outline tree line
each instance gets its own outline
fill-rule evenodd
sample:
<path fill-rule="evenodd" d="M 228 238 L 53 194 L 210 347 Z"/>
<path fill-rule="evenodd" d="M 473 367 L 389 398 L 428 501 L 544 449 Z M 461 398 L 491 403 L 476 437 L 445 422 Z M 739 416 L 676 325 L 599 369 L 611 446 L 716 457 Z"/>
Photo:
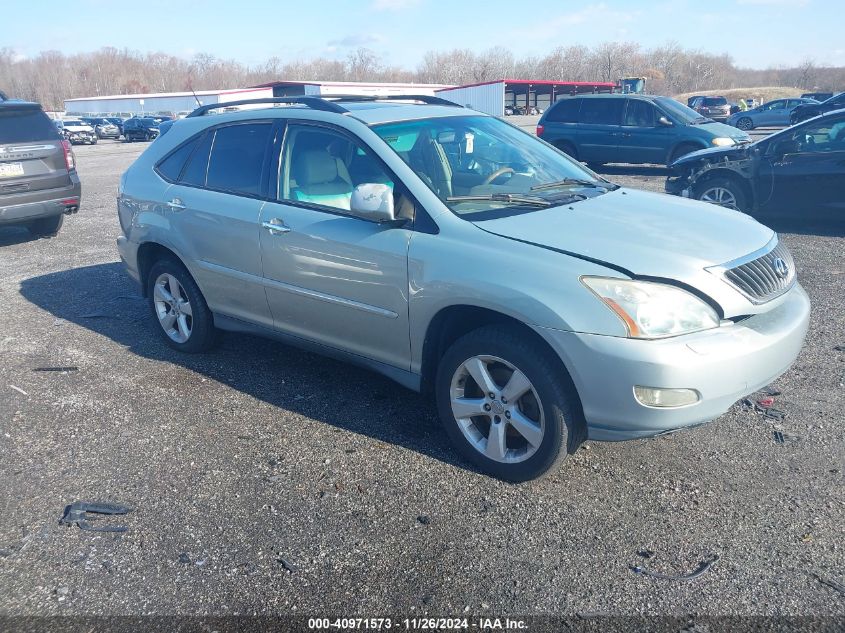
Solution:
<path fill-rule="evenodd" d="M 845 67 L 822 67 L 807 59 L 791 68 L 748 69 L 738 67 L 729 55 L 687 49 L 674 41 L 650 49 L 633 42 L 606 42 L 593 47 L 579 45 L 561 46 L 541 56 L 517 56 L 507 48 L 496 47 L 480 52 L 464 49 L 426 52 L 414 70 L 392 65 L 376 52 L 362 47 L 350 52 L 344 59 L 314 58 L 306 60 L 284 60 L 274 57 L 253 67 L 203 53 L 187 59 L 159 52 L 147 53 L 109 47 L 92 52 L 69 55 L 49 50 L 25 59 L 9 48 L 0 48 L 0 89 L 10 96 L 40 102 L 46 109 L 61 110 L 64 99 L 104 95 L 238 88 L 276 80 L 312 80 L 441 83 L 461 85 L 503 78 L 524 78 L 568 81 L 614 81 L 625 76 L 647 76 L 650 93 L 673 95 L 698 91 L 761 86 L 776 86 L 833 91 L 845 90 Z"/>

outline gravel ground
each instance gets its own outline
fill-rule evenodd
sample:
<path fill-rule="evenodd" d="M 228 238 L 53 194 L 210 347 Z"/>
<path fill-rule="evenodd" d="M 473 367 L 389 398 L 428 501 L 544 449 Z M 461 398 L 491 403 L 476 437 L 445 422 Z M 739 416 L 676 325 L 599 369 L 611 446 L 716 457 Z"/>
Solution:
<path fill-rule="evenodd" d="M 372 373 L 261 339 L 229 334 L 216 352 L 182 357 L 160 343 L 146 308 L 120 266 L 113 239 L 119 234 L 114 202 L 118 177 L 144 146 L 105 142 L 75 149 L 84 186 L 82 209 L 53 240 L 31 240 L 23 230 L 0 230 L 0 614 L 359 614 L 580 614 L 845 615 L 845 597 L 813 576 L 845 583 L 842 407 L 845 353 L 833 347 L 845 344 L 845 238 L 802 229 L 783 232 L 814 305 L 806 346 L 793 368 L 774 385 L 783 392 L 775 405 L 789 414 L 779 423 L 736 407 L 713 423 L 671 436 L 615 444 L 587 443 L 554 475 L 525 485 L 509 485 L 476 473 L 451 452 L 430 402 Z M 79 499 L 124 502 L 135 511 L 112 522 L 129 526 L 125 535 L 97 534 L 57 525 L 65 505 Z M 663 169 L 608 167 L 607 176 L 629 186 L 662 190 Z M 693 583 L 659 580 L 635 574 L 628 567 L 639 564 L 664 573 L 687 573 L 713 553 L 721 559 Z M 782 444 L 772 438 L 778 429 L 787 437 Z"/>

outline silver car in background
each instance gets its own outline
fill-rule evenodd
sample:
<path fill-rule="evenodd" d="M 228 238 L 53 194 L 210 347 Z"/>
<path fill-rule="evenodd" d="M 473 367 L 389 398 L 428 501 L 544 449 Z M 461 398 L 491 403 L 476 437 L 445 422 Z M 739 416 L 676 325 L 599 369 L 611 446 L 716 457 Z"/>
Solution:
<path fill-rule="evenodd" d="M 794 260 L 773 231 L 741 213 L 689 200 L 622 188 L 605 180 L 541 140 L 502 121 L 435 98 L 301 97 L 251 101 L 248 110 L 203 116 L 217 106 L 205 106 L 172 125 L 122 176 L 118 197 L 120 254 L 130 275 L 139 282 L 164 341 L 177 350 L 196 353 L 211 348 L 217 330 L 241 331 L 279 339 L 378 371 L 411 389 L 433 393 L 445 428 L 458 450 L 486 473 L 516 482 L 546 473 L 585 439 L 616 441 L 650 436 L 710 421 L 787 370 L 800 351 L 808 325 L 809 300 L 796 279 Z"/>
<path fill-rule="evenodd" d="M 793 110 L 800 105 L 807 104 L 817 104 L 818 102 L 812 99 L 802 98 L 790 98 L 773 100 L 754 108 L 732 114 L 725 123 L 746 131 L 759 127 L 785 127 L 790 125 L 790 116 Z"/>

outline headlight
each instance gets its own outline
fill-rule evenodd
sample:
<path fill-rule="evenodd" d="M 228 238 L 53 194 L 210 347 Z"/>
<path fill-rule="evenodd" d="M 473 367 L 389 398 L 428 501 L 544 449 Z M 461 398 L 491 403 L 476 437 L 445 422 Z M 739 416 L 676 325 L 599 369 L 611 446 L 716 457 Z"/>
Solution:
<path fill-rule="evenodd" d="M 713 308 L 692 294 L 674 286 L 654 282 L 638 281 L 599 277 L 582 277 L 581 282 L 609 307 L 625 324 L 629 337 L 648 339 L 667 337 L 719 327 L 719 318 Z"/>
<path fill-rule="evenodd" d="M 726 146 L 730 146 L 735 144 L 735 141 L 733 139 L 726 137 L 718 137 L 713 139 L 712 139 L 711 143 L 715 146 L 721 147 Z"/>

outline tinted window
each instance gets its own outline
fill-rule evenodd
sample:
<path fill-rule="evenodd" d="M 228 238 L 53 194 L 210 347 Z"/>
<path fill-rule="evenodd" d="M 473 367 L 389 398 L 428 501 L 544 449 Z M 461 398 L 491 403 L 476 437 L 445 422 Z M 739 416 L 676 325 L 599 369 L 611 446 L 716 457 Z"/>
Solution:
<path fill-rule="evenodd" d="M 157 170 L 167 179 L 171 181 L 177 181 L 187 160 L 189 159 L 193 151 L 200 142 L 200 138 L 197 137 L 179 147 L 157 165 Z"/>
<path fill-rule="evenodd" d="M 214 135 L 213 132 L 205 135 L 200 142 L 188 165 L 183 172 L 179 183 L 201 186 L 205 185 L 209 153 Z"/>
<path fill-rule="evenodd" d="M 619 125 L 621 120 L 622 111 L 625 99 L 606 98 L 604 99 L 583 99 L 584 102 L 580 110 L 580 122 L 588 124 L 600 124 Z"/>
<path fill-rule="evenodd" d="M 655 127 L 655 109 L 649 102 L 632 99 L 628 101 L 623 124 L 627 126 L 648 127 Z"/>
<path fill-rule="evenodd" d="M 709 97 L 703 99 L 703 105 L 708 107 L 717 106 L 722 106 L 727 104 L 726 98 L 722 97 Z"/>
<path fill-rule="evenodd" d="M 580 108 L 583 100 L 575 98 L 563 98 L 547 113 L 546 121 L 553 122 L 577 122 Z"/>
<path fill-rule="evenodd" d="M 261 184 L 265 155 L 272 132 L 272 123 L 250 123 L 219 128 L 216 132 L 208 166 L 207 185 L 210 188 L 238 193 L 257 195 L 261 194 Z"/>
<path fill-rule="evenodd" d="M 59 138 L 56 127 L 42 111 L 0 108 L 0 143 L 10 143 L 54 139 Z"/>
<path fill-rule="evenodd" d="M 280 181 L 279 198 L 321 205 L 350 212 L 352 193 L 356 186 L 367 183 L 385 184 L 392 188 L 394 184 L 381 162 L 367 149 L 343 134 L 330 129 L 310 126 L 291 126 L 287 131 L 282 174 Z"/>

